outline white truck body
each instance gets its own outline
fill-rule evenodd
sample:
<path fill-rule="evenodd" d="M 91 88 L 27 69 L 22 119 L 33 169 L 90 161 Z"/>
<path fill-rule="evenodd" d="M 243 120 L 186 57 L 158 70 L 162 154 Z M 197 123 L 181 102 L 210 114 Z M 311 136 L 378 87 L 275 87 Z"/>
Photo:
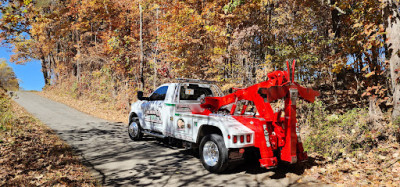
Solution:
<path fill-rule="evenodd" d="M 150 95 L 149 100 L 139 100 L 131 105 L 130 118 L 130 123 L 134 117 L 138 118 L 142 131 L 155 133 L 161 136 L 174 138 L 185 141 L 198 144 L 201 140 L 200 133 L 201 129 L 206 126 L 212 126 L 218 128 L 222 134 L 226 148 L 241 148 L 253 146 L 254 142 L 254 132 L 250 129 L 236 120 L 230 114 L 212 114 L 206 115 L 193 113 L 193 111 L 202 110 L 200 106 L 201 98 L 193 92 L 206 92 L 210 94 L 201 96 L 221 96 L 222 93 L 218 87 L 212 84 L 192 83 L 168 83 L 160 86 Z M 242 135 L 246 137 L 250 135 L 250 141 L 238 141 L 234 144 L 232 136 L 240 137 Z"/>

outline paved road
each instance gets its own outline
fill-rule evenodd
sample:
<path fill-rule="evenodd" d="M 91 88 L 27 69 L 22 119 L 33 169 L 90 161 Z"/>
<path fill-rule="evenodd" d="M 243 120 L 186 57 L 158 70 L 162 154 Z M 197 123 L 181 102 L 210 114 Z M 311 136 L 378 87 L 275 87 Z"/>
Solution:
<path fill-rule="evenodd" d="M 127 134 L 127 125 L 122 123 L 115 123 L 96 118 L 71 108 L 63 104 L 52 101 L 30 92 L 18 92 L 18 98 L 14 100 L 52 129 L 64 140 L 75 148 L 81 155 L 86 165 L 92 169 L 103 185 L 111 186 L 212 186 L 302 186 L 311 184 L 320 186 L 321 185 L 301 178 L 302 183 L 297 182 L 304 170 L 290 166 L 284 166 L 274 170 L 266 170 L 258 167 L 257 162 L 249 162 L 242 166 L 234 170 L 224 174 L 214 174 L 210 173 L 203 168 L 198 158 L 192 155 L 190 151 L 176 148 L 165 145 L 151 138 L 146 138 L 147 140 L 138 142 L 134 142 L 130 140 Z"/>

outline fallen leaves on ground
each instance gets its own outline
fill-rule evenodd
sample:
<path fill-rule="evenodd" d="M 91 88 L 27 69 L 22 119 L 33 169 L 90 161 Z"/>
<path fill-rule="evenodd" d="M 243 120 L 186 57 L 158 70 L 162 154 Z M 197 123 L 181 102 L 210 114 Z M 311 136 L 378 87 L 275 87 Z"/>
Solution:
<path fill-rule="evenodd" d="M 316 162 L 317 166 L 313 166 L 305 171 L 305 175 L 310 176 L 315 179 L 321 180 L 328 183 L 343 186 L 400 186 L 400 147 L 398 143 L 394 142 L 384 142 L 367 153 L 361 151 L 355 152 L 351 155 L 343 155 L 343 157 L 335 161 L 332 161 L 328 158 Z M 312 154 L 311 157 L 316 157 L 316 154 Z"/>
<path fill-rule="evenodd" d="M 82 164 L 78 156 L 76 156 L 70 146 L 58 138 L 56 134 L 47 127 L 31 116 L 20 106 L 13 102 L 11 103 L 14 120 L 9 127 L 2 123 L 2 129 L 0 129 L 0 186 L 51 186 L 55 185 L 60 186 L 94 186 L 98 183 L 91 177 L 88 170 Z"/>

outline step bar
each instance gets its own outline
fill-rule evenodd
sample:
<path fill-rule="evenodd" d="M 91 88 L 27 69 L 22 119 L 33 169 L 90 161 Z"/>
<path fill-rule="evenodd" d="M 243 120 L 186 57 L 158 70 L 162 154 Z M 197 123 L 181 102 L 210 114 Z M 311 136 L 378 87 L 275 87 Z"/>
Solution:
<path fill-rule="evenodd" d="M 149 131 L 143 130 L 143 134 L 155 137 L 160 138 L 164 138 L 167 137 L 161 134 Z"/>

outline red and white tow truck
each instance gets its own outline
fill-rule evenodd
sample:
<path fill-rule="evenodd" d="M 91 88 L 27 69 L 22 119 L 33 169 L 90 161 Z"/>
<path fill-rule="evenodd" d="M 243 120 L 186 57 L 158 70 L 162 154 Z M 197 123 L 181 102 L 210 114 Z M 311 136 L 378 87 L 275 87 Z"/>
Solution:
<path fill-rule="evenodd" d="M 308 155 L 303 149 L 299 133 L 299 128 L 296 122 L 296 100 L 301 99 L 312 103 L 320 93 L 309 88 L 304 88 L 294 81 L 294 69 L 295 61 L 293 61 L 291 72 L 287 61 L 288 71 L 275 71 L 268 74 L 268 80 L 243 89 L 235 88 L 233 93 L 223 96 L 219 88 L 209 82 L 190 79 L 182 79 L 175 83 L 164 84 L 159 87 L 148 97 L 143 97 L 143 92 L 138 91 L 138 101 L 132 104 L 129 118 L 128 133 L 131 140 L 140 140 L 144 134 L 164 139 L 171 139 L 180 141 L 187 147 L 198 149 L 201 161 L 204 167 L 211 172 L 219 173 L 223 171 L 233 162 L 243 160 L 243 156 L 246 151 L 255 150 L 259 153 L 259 162 L 261 167 L 272 168 L 277 166 L 278 160 L 293 163 L 306 160 Z M 282 99 L 283 106 L 274 111 L 270 103 Z"/>

